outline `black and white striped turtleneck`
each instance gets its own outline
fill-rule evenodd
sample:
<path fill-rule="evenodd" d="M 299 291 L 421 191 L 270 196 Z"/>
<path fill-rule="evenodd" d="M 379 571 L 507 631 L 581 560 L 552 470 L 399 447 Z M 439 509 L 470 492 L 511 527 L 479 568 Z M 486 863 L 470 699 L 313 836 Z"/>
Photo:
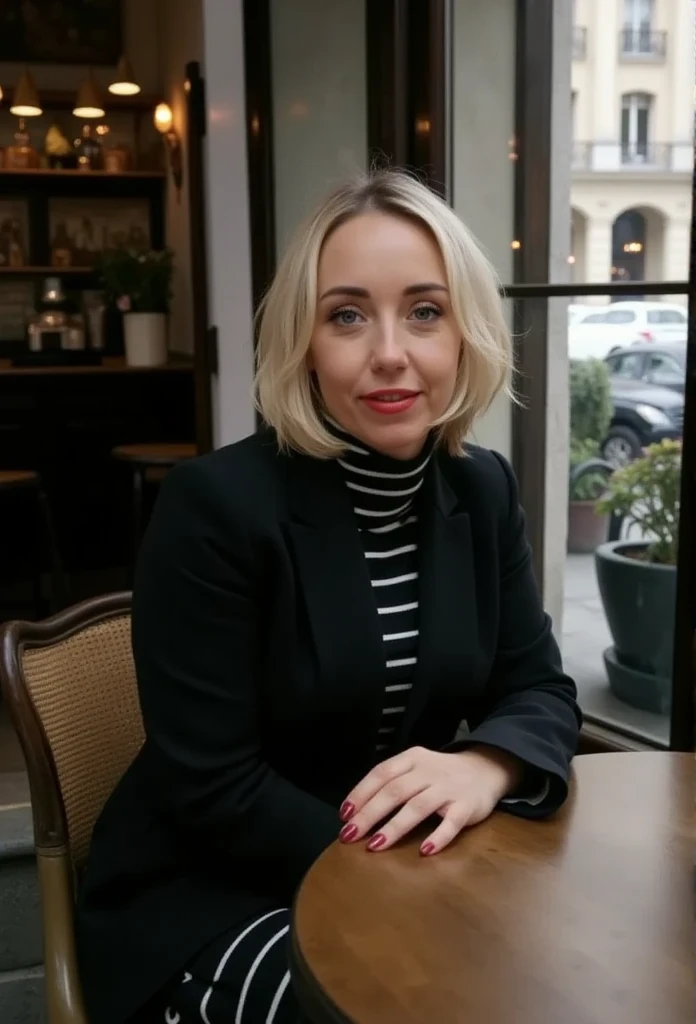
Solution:
<path fill-rule="evenodd" d="M 383 638 L 387 677 L 376 749 L 381 758 L 387 757 L 397 735 L 406 707 L 418 656 L 419 627 L 418 542 L 418 505 L 416 500 L 422 487 L 432 448 L 430 439 L 416 459 L 398 460 L 380 453 L 342 431 L 334 422 L 329 428 L 346 446 L 346 454 L 338 460 L 351 498 L 369 571 Z"/>

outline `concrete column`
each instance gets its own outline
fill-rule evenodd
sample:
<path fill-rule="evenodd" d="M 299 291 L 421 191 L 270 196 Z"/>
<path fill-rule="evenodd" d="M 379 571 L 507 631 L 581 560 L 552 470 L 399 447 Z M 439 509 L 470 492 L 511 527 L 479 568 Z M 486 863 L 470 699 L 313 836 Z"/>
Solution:
<path fill-rule="evenodd" d="M 595 218 L 588 218 L 586 230 L 585 253 L 586 279 L 589 282 L 607 282 L 611 281 L 612 249 L 612 231 L 613 221 Z"/>
<path fill-rule="evenodd" d="M 620 26 L 619 11 L 621 0 L 595 0 L 591 8 L 593 16 L 590 28 L 589 51 L 592 67 L 592 117 L 593 131 L 591 140 L 593 144 L 591 165 L 593 170 L 616 169 L 620 164 L 620 103 L 617 96 L 616 76 Z"/>
<path fill-rule="evenodd" d="M 688 219 L 671 218 L 666 221 L 664 229 L 664 238 L 662 272 L 662 280 L 688 281 L 689 269 L 690 223 Z"/>
<path fill-rule="evenodd" d="M 252 299 L 249 235 L 242 0 L 204 0 L 204 69 L 208 110 L 206 167 L 207 185 L 207 214 L 210 320 L 218 327 L 219 349 L 219 374 L 213 380 L 214 429 L 216 446 L 231 443 L 253 432 L 255 424 L 252 396 L 253 362 Z"/>
<path fill-rule="evenodd" d="M 672 145 L 670 166 L 673 171 L 691 171 L 693 164 L 694 91 L 694 47 L 696 39 L 694 24 L 694 0 L 672 0 L 673 14 L 673 23 L 667 42 L 672 83 L 670 141 Z"/>

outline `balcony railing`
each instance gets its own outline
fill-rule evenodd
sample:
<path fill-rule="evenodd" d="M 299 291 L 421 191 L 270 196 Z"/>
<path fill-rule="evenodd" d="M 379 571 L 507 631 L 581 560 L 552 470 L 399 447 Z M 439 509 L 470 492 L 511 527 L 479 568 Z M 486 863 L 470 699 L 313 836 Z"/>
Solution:
<path fill-rule="evenodd" d="M 626 60 L 639 60 L 664 61 L 666 53 L 666 31 L 655 31 L 645 28 L 634 29 L 625 27 L 620 34 L 620 56 Z"/>
<path fill-rule="evenodd" d="M 585 60 L 587 52 L 587 28 L 579 26 L 573 26 L 572 49 L 572 59 L 580 61 Z"/>
<path fill-rule="evenodd" d="M 573 142 L 572 151 L 572 170 L 578 172 L 662 172 L 669 171 L 689 173 L 693 167 L 693 147 L 687 143 L 656 143 L 639 141 L 635 143 L 611 142 L 580 142 Z"/>

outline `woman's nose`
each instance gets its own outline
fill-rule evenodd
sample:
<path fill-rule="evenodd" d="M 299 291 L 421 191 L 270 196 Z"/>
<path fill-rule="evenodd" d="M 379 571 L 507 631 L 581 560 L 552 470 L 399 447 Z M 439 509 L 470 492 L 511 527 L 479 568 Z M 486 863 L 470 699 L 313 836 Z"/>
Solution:
<path fill-rule="evenodd" d="M 397 369 L 406 365 L 407 361 L 406 350 L 399 336 L 398 328 L 394 323 L 380 324 L 374 339 L 372 353 L 372 360 L 373 366 L 385 369 Z"/>

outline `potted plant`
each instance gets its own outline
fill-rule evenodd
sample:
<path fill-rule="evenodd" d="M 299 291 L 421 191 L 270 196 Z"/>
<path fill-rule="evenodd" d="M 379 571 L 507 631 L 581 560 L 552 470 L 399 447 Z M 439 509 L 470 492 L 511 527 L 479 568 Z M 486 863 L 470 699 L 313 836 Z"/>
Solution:
<path fill-rule="evenodd" d="M 570 439 L 568 521 L 568 551 L 572 553 L 591 553 L 607 539 L 608 515 L 597 513 L 596 501 L 604 492 L 610 467 L 600 461 L 600 445 L 608 430 L 613 410 L 608 372 L 604 363 L 598 360 L 571 361 L 569 379 L 570 403 Z"/>
<path fill-rule="evenodd" d="M 101 274 L 106 294 L 123 316 L 126 362 L 131 366 L 148 366 L 159 365 L 167 361 L 167 322 L 171 298 L 173 267 L 173 257 L 170 250 L 140 252 L 129 249 L 116 249 L 103 252 L 100 262 Z"/>
<path fill-rule="evenodd" d="M 642 456 L 614 473 L 609 483 L 607 492 L 598 502 L 599 512 L 618 514 L 640 529 L 641 539 L 605 543 L 596 550 L 595 561 L 600 593 L 614 644 L 604 652 L 604 661 L 611 689 L 618 697 L 636 707 L 662 714 L 670 712 L 676 595 L 676 568 L 680 486 L 681 442 L 665 440 L 647 448 Z"/>

